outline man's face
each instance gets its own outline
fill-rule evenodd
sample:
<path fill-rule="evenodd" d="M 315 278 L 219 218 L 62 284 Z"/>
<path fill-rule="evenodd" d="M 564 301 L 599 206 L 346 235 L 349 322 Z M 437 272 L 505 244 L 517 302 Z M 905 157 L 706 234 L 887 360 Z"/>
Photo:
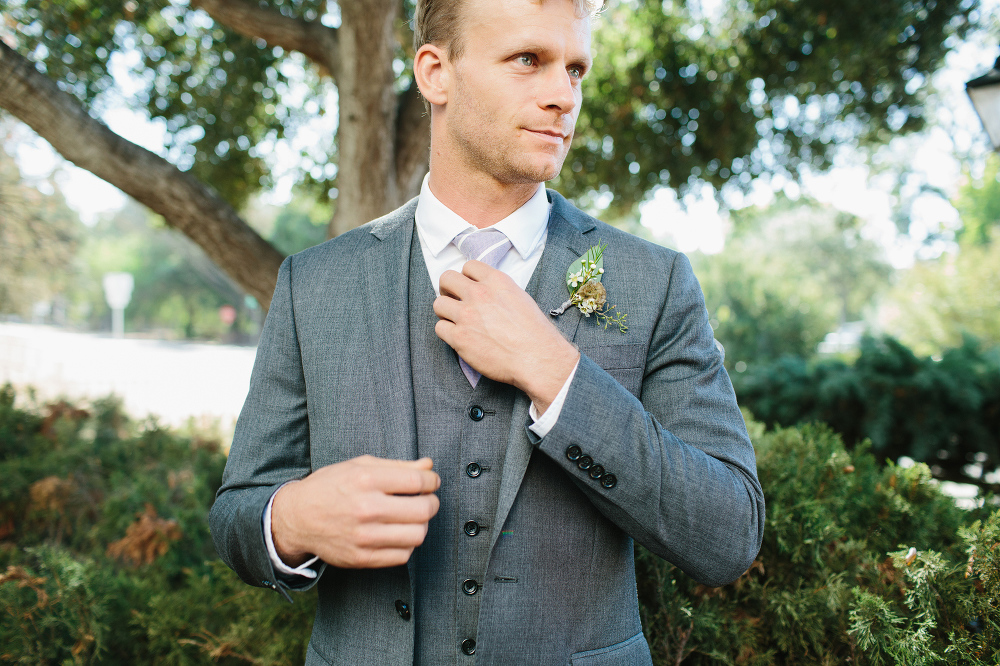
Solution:
<path fill-rule="evenodd" d="M 447 149 L 456 167 L 468 169 L 506 184 L 543 182 L 557 176 L 570 146 L 581 103 L 581 82 L 591 63 L 589 18 L 577 18 L 572 0 L 545 0 L 539 4 L 526 0 L 465 0 L 463 8 L 462 55 L 452 62 L 454 73 L 446 106 Z"/>

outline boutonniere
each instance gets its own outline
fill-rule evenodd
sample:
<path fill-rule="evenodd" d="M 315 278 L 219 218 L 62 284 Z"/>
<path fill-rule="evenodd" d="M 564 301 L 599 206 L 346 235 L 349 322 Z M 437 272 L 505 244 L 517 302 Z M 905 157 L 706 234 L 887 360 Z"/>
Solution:
<path fill-rule="evenodd" d="M 598 324 L 606 329 L 611 323 L 616 325 L 623 334 L 627 329 L 626 321 L 627 313 L 615 312 L 616 306 L 608 306 L 606 300 L 607 294 L 606 289 L 601 282 L 604 273 L 603 262 L 603 252 L 608 245 L 599 243 L 571 264 L 567 271 L 566 282 L 570 298 L 559 307 L 550 311 L 551 316 L 559 316 L 568 308 L 575 305 L 586 318 L 594 314 Z"/>

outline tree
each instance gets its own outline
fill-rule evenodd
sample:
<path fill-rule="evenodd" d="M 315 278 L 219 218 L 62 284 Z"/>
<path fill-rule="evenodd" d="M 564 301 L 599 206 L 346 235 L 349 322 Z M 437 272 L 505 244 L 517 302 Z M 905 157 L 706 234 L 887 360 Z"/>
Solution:
<path fill-rule="evenodd" d="M 733 228 L 722 253 L 696 257 L 695 261 L 717 337 L 726 349 L 726 367 L 739 370 L 747 364 L 776 359 L 784 355 L 811 357 L 821 339 L 837 325 L 865 318 L 876 295 L 885 290 L 891 270 L 876 243 L 861 236 L 861 222 L 855 217 L 818 202 L 779 199 L 768 208 L 750 208 L 732 213 Z"/>
<path fill-rule="evenodd" d="M 91 326 L 107 329 L 110 316 L 101 285 L 102 276 L 109 271 L 124 271 L 133 274 L 135 282 L 131 300 L 126 310 L 127 326 L 130 331 L 155 330 L 168 337 L 225 339 L 230 342 L 252 340 L 257 333 L 253 314 L 237 286 L 208 259 L 199 247 L 183 236 L 170 232 L 145 209 L 132 202 L 118 212 L 99 221 L 86 237 L 80 252 L 87 269 L 80 298 L 87 298 L 89 307 L 79 308 L 89 312 Z M 220 308 L 225 306 L 233 308 L 234 320 L 228 323 L 220 318 Z"/>
<path fill-rule="evenodd" d="M 962 187 L 956 199 L 953 203 L 959 212 L 963 225 L 957 234 L 959 242 L 964 246 L 989 244 L 993 233 L 1000 229 L 1000 160 L 994 152 L 987 157 L 983 175 L 979 180 L 969 179 Z"/>
<path fill-rule="evenodd" d="M 336 85 L 339 121 L 335 146 L 326 157 L 310 156 L 309 179 L 337 202 L 328 233 L 336 234 L 384 213 L 416 193 L 427 166 L 428 115 L 409 74 L 411 0 L 356 0 L 338 3 L 315 0 L 177 0 L 73 2 L 69 0 L 1 0 L 13 48 L 0 43 L 0 106 L 32 127 L 67 159 L 121 188 L 204 248 L 206 254 L 263 304 L 268 304 L 281 254 L 247 226 L 236 211 L 249 194 L 266 184 L 268 147 L 306 114 L 319 112 L 323 80 Z M 859 141 L 885 141 L 892 133 L 919 129 L 926 77 L 943 57 L 951 35 L 963 35 L 977 0 L 852 0 L 832 6 L 822 0 L 744 0 L 711 17 L 700 13 L 700 3 L 624 0 L 603 19 L 597 42 L 600 55 L 587 93 L 592 105 L 579 124 L 580 138 L 558 184 L 573 196 L 615 193 L 611 218 L 626 214 L 654 187 L 704 179 L 719 187 L 730 181 L 744 187 L 767 170 L 796 172 L 800 165 L 824 166 L 834 145 Z M 118 56 L 141 52 L 139 74 L 147 86 L 138 101 L 168 128 L 168 161 L 125 140 L 94 119 L 115 87 L 109 68 Z M 313 86 L 305 101 L 287 96 L 287 64 L 307 62 Z"/>
<path fill-rule="evenodd" d="M 0 314 L 13 314 L 30 320 L 33 304 L 37 302 L 51 302 L 72 281 L 76 252 L 82 230 L 80 222 L 57 192 L 47 196 L 36 188 L 24 182 L 14 160 L 0 148 Z"/>
<path fill-rule="evenodd" d="M 1000 345 L 1000 235 L 1000 229 L 987 233 L 983 244 L 962 244 L 956 252 L 945 253 L 937 259 L 921 262 L 905 272 L 884 303 L 880 313 L 883 328 L 922 354 L 940 354 L 942 350 L 962 345 L 965 335 L 972 335 L 987 345 Z"/>

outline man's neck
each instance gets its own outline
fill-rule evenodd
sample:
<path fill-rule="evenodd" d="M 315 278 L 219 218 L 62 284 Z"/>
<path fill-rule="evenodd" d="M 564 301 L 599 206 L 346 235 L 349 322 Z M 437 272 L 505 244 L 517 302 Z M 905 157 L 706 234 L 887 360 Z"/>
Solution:
<path fill-rule="evenodd" d="M 526 203 L 538 191 L 539 183 L 504 184 L 492 179 L 481 179 L 453 177 L 442 169 L 435 169 L 431 167 L 428 184 L 435 197 L 464 220 L 478 228 L 486 228 L 507 217 Z"/>

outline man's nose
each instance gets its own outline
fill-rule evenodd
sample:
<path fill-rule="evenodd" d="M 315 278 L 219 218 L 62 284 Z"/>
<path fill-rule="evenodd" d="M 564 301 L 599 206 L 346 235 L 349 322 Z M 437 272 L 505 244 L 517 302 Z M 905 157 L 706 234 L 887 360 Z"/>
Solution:
<path fill-rule="evenodd" d="M 572 78 L 565 68 L 551 66 L 550 71 L 546 72 L 543 94 L 540 100 L 542 106 L 549 109 L 556 109 L 563 113 L 570 113 L 578 105 L 577 92 Z"/>

